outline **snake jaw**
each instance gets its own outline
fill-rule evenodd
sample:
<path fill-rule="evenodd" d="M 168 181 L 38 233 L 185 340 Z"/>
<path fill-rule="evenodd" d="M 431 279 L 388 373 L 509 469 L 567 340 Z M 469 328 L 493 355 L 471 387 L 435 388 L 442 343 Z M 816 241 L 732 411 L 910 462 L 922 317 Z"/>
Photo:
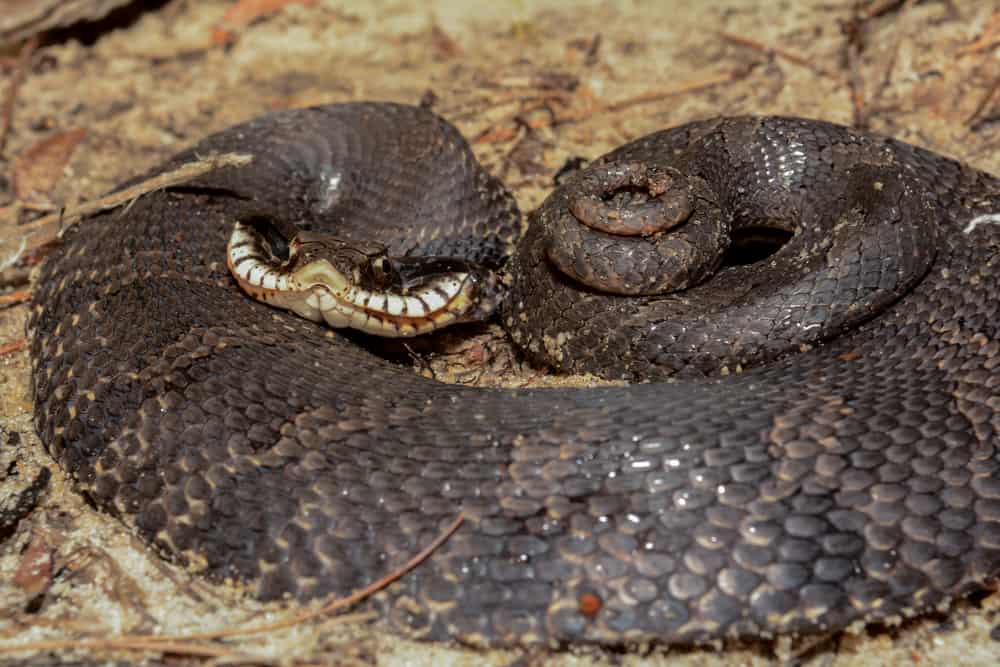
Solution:
<path fill-rule="evenodd" d="M 454 323 L 485 319 L 497 308 L 501 288 L 494 274 L 465 263 L 435 258 L 388 258 L 380 250 L 336 252 L 321 256 L 314 248 L 304 252 L 304 246 L 321 244 L 311 232 L 305 241 L 294 239 L 289 243 L 290 255 L 286 262 L 275 262 L 259 232 L 247 225 L 236 223 L 227 250 L 227 264 L 241 289 L 254 298 L 270 305 L 286 309 L 312 321 L 324 321 L 333 328 L 349 328 L 384 337 L 410 337 L 431 332 Z M 343 259 L 352 252 L 364 260 L 352 264 Z M 349 247 L 344 242 L 331 242 L 341 251 Z"/>

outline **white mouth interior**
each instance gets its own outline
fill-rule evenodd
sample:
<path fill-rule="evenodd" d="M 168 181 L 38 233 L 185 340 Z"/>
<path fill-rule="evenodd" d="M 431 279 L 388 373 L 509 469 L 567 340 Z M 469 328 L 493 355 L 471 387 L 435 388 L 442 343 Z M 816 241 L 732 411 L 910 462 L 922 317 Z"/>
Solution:
<path fill-rule="evenodd" d="M 312 321 L 325 321 L 334 328 L 351 328 L 386 337 L 407 337 L 429 332 L 456 321 L 472 307 L 471 294 L 474 282 L 469 273 L 459 272 L 445 274 L 419 289 L 402 293 L 390 291 L 374 292 L 358 287 L 326 260 L 317 260 L 292 272 L 272 263 L 263 247 L 263 238 L 251 227 L 236 223 L 227 248 L 227 264 L 242 289 L 255 298 L 271 305 L 288 309 Z"/>

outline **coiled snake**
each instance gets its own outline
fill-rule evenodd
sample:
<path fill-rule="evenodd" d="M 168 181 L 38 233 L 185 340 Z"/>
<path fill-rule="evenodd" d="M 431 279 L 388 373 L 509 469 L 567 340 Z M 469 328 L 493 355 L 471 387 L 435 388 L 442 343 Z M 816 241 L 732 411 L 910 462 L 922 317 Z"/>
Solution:
<path fill-rule="evenodd" d="M 251 167 L 223 171 L 84 222 L 48 260 L 35 289 L 33 357 L 37 426 L 50 452 L 98 505 L 121 517 L 160 550 L 215 579 L 240 578 L 262 598 L 348 593 L 392 569 L 429 542 L 461 510 L 467 521 L 427 562 L 377 596 L 374 603 L 392 629 L 414 636 L 491 644 L 656 641 L 679 643 L 838 629 L 849 623 L 911 615 L 979 588 L 1000 570 L 1000 340 L 998 181 L 967 166 L 900 142 L 816 121 L 779 118 L 734 118 L 694 123 L 641 138 L 590 165 L 553 193 L 532 219 L 524 238 L 512 197 L 476 164 L 458 132 L 426 110 L 388 104 L 362 103 L 276 113 L 215 135 L 164 167 L 210 152 L 237 149 L 255 154 Z M 653 382 L 574 389 L 483 389 L 437 383 L 374 356 L 328 328 L 247 297 L 226 267 L 227 241 L 237 223 L 287 266 L 290 231 L 329 232 L 364 249 L 354 279 L 399 286 L 416 257 L 461 258 L 435 271 L 484 272 L 510 285 L 501 318 L 528 355 L 562 370 Z M 743 240 L 768 229 L 784 230 L 776 253 L 748 258 Z M 342 311 L 337 323 L 360 317 L 387 326 L 381 314 Z"/>

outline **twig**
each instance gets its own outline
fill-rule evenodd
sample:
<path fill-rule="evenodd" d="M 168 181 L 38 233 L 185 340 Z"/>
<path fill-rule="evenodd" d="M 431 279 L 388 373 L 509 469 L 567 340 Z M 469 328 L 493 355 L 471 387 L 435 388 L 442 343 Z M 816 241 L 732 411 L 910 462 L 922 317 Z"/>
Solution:
<path fill-rule="evenodd" d="M 876 18 L 891 11 L 902 4 L 907 0 L 874 0 L 860 12 L 860 17 L 864 20 Z"/>
<path fill-rule="evenodd" d="M 71 650 L 109 651 L 118 650 L 168 652 L 183 655 L 192 655 L 208 657 L 218 657 L 241 658 L 252 660 L 259 658 L 218 646 L 159 641 L 152 637 L 131 636 L 91 640 L 44 640 L 4 646 L 0 646 L 0 654 L 45 652 L 46 651 Z"/>
<path fill-rule="evenodd" d="M 516 113 L 492 125 L 473 138 L 473 143 L 498 143 L 512 140 L 519 136 L 521 130 L 533 130 L 582 121 L 603 113 L 617 112 L 633 106 L 660 101 L 667 98 L 697 91 L 737 81 L 747 77 L 760 63 L 752 63 L 747 66 L 735 69 L 725 73 L 704 79 L 700 79 L 673 87 L 647 91 L 638 95 L 606 103 L 595 103 L 581 110 L 558 113 L 552 108 L 551 102 L 569 103 L 573 100 L 564 95 L 553 96 L 539 100 L 536 104 L 519 109 Z M 548 112 L 544 117 L 526 118 L 524 114 L 543 109 Z M 580 100 L 580 94 L 575 99 Z"/>
<path fill-rule="evenodd" d="M 974 129 L 984 117 L 985 113 L 996 96 L 998 91 L 1000 91 L 1000 76 L 997 76 L 987 91 L 980 100 L 975 109 L 965 121 L 966 125 Z"/>
<path fill-rule="evenodd" d="M 832 73 L 807 59 L 794 53 L 779 47 L 772 46 L 747 37 L 723 31 L 716 33 L 723 39 L 732 43 L 759 51 L 769 56 L 776 56 L 795 64 L 809 69 L 822 76 L 833 77 Z"/>
<path fill-rule="evenodd" d="M 847 83 L 853 110 L 853 125 L 858 128 L 864 128 L 868 125 L 865 113 L 864 82 L 860 70 L 860 56 L 863 49 L 863 32 L 866 19 L 860 15 L 856 15 L 840 26 L 845 37 L 844 50 L 844 60 L 847 70 Z"/>
<path fill-rule="evenodd" d="M 473 140 L 474 143 L 497 143 L 511 140 L 519 136 L 522 130 L 536 130 L 541 128 L 558 124 L 560 120 L 552 109 L 551 103 L 558 100 L 554 98 L 548 99 L 524 99 L 520 108 L 513 114 L 478 134 Z M 546 117 L 532 119 L 527 116 L 536 111 L 547 111 Z"/>
<path fill-rule="evenodd" d="M 405 575 L 424 561 L 458 529 L 464 520 L 464 515 L 460 513 L 435 540 L 399 568 L 372 583 L 344 598 L 336 598 L 320 608 L 301 612 L 280 621 L 252 626 L 247 626 L 218 631 L 180 635 L 129 635 L 99 640 L 48 640 L 0 646 L 0 654 L 62 650 L 121 650 L 167 652 L 183 655 L 260 660 L 266 659 L 218 646 L 191 642 L 262 633 L 294 626 L 315 618 L 329 614 L 352 605 L 389 585 Z"/>
<path fill-rule="evenodd" d="M 67 228 L 75 224 L 84 216 L 110 209 L 135 200 L 144 194 L 183 183 L 215 170 L 227 167 L 240 167 L 249 164 L 254 158 L 249 154 L 227 153 L 187 163 L 173 170 L 159 174 L 128 188 L 97 199 L 74 206 L 65 208 L 56 213 L 44 216 L 19 228 L 27 232 L 24 236 L 26 249 L 34 249 L 58 239 Z"/>
<path fill-rule="evenodd" d="M 594 113 L 613 112 L 620 111 L 629 107 L 659 101 L 671 97 L 683 94 L 702 90 L 720 85 L 737 81 L 749 75 L 754 66 L 750 66 L 745 68 L 733 70 L 724 74 L 709 78 L 690 82 L 676 87 L 651 91 L 603 105 L 598 107 Z"/>
<path fill-rule="evenodd" d="M 916 4 L 916 0 L 895 0 L 894 5 L 899 5 L 903 8 L 900 11 L 900 16 L 895 26 L 894 44 L 893 49 L 886 64 L 882 80 L 874 94 L 872 104 L 877 106 L 881 102 L 885 92 L 892 85 L 892 75 L 897 63 L 904 33 L 900 24 L 908 17 L 912 7 Z M 867 16 L 868 12 L 864 14 Z"/>
<path fill-rule="evenodd" d="M 4 308 L 10 306 L 25 302 L 31 297 L 31 289 L 22 289 L 0 295 L 0 308 Z"/>
<path fill-rule="evenodd" d="M 585 50 L 585 55 L 584 64 L 589 67 L 596 65 L 599 61 L 599 53 L 603 38 L 601 33 L 596 33 Z"/>
<path fill-rule="evenodd" d="M 25 42 L 20 51 L 16 67 L 3 105 L 3 123 L 0 129 L 0 156 L 2 156 L 10 130 L 12 126 L 16 96 L 22 82 L 25 77 L 31 57 L 38 45 L 39 39 L 37 34 Z"/>
<path fill-rule="evenodd" d="M 995 11 L 980 37 L 973 42 L 957 50 L 956 55 L 963 56 L 989 50 L 995 47 L 1000 41 L 1000 11 Z"/>
<path fill-rule="evenodd" d="M 215 639 L 254 634 L 292 627 L 305 621 L 329 614 L 351 606 L 377 592 L 404 576 L 423 562 L 448 539 L 460 526 L 464 520 L 464 515 L 460 513 L 435 540 L 400 567 L 368 585 L 343 598 L 335 598 L 325 605 L 316 609 L 303 611 L 281 620 L 265 624 L 245 626 L 224 630 L 185 635 L 154 637 L 149 638 L 158 641 L 166 641 Z"/>

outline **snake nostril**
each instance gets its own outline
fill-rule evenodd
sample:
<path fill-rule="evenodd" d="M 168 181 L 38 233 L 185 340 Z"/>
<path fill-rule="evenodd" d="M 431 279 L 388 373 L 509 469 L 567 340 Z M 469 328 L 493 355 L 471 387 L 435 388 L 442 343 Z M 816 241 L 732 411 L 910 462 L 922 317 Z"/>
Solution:
<path fill-rule="evenodd" d="M 723 260 L 722 267 L 745 266 L 762 261 L 770 257 L 790 241 L 795 233 L 780 228 L 756 226 L 734 229 L 731 235 L 731 243 Z"/>

